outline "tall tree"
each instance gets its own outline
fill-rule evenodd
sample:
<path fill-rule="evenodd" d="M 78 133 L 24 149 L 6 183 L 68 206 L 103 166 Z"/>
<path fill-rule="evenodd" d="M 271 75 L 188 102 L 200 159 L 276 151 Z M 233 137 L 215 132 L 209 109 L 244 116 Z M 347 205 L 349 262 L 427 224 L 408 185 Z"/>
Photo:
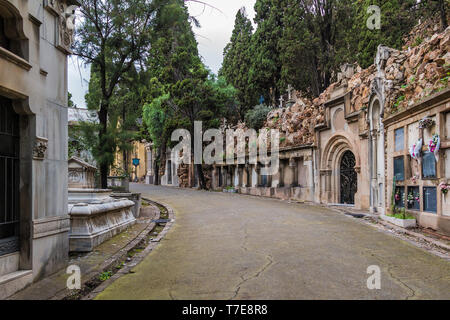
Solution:
<path fill-rule="evenodd" d="M 220 121 L 226 113 L 226 107 L 234 104 L 234 90 L 223 81 L 215 79 L 203 64 L 198 54 L 197 44 L 189 22 L 189 16 L 182 0 L 171 0 L 171 4 L 160 9 L 156 16 L 157 23 L 155 28 L 157 40 L 150 51 L 149 68 L 151 79 L 149 83 L 149 94 L 148 101 L 144 106 L 144 120 L 149 129 L 150 134 L 156 145 L 161 148 L 159 154 L 164 156 L 166 145 L 170 145 L 170 134 L 174 129 L 183 128 L 188 130 L 194 138 L 194 121 L 202 121 L 204 129 L 219 127 Z M 202 164 L 196 164 L 201 187 L 206 189 L 206 183 L 203 175 Z"/>
<path fill-rule="evenodd" d="M 245 8 L 244 6 L 237 12 L 234 27 L 230 41 L 225 47 L 223 57 L 224 55 L 222 66 L 219 75 L 224 77 L 228 83 L 232 84 L 238 91 L 239 106 L 237 112 L 238 116 L 238 120 L 243 120 L 248 109 L 256 104 L 258 98 L 253 89 L 252 84 L 249 80 L 249 73 L 251 65 L 251 44 L 253 29 L 252 22 L 248 19 Z"/>
<path fill-rule="evenodd" d="M 283 9 L 285 0 L 257 0 L 254 7 L 256 14 L 254 21 L 257 25 L 256 30 L 252 38 L 252 44 L 251 49 L 252 59 L 251 68 L 249 74 L 249 81 L 253 86 L 258 95 L 263 95 L 270 104 L 275 105 L 281 90 L 279 90 L 282 65 L 279 56 L 279 40 L 282 34 L 283 26 L 282 22 L 283 18 Z"/>
<path fill-rule="evenodd" d="M 373 64 L 378 45 L 382 44 L 397 49 L 401 49 L 403 42 L 403 37 L 408 34 L 414 25 L 416 25 L 423 11 L 420 10 L 420 3 L 415 0 L 355 0 L 355 4 L 357 9 L 352 30 L 348 35 L 350 41 L 357 50 L 354 54 L 354 56 L 361 67 L 366 68 Z M 369 29 L 366 24 L 367 21 L 372 14 L 367 8 L 372 5 L 377 5 L 380 9 L 381 16 L 380 29 Z"/>
<path fill-rule="evenodd" d="M 98 114 L 100 124 L 98 154 L 114 154 L 114 145 L 111 141 L 111 136 L 107 134 L 111 98 L 123 75 L 131 69 L 140 59 L 144 58 L 149 47 L 154 19 L 154 14 L 157 8 L 164 4 L 165 0 L 135 0 L 131 1 L 113 0 L 80 0 L 81 23 L 78 29 L 74 45 L 74 53 L 87 63 L 92 65 L 98 73 L 98 81 L 100 88 L 100 94 Z M 112 157 L 101 157 L 100 166 L 101 184 L 102 188 L 106 188 L 108 171 L 113 159 Z"/>

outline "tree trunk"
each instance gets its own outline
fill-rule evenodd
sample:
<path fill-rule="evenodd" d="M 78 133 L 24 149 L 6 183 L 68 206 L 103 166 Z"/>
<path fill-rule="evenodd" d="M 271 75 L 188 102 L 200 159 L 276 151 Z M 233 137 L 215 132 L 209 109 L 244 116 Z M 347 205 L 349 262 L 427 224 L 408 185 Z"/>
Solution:
<path fill-rule="evenodd" d="M 200 189 L 205 190 L 207 189 L 206 185 L 205 176 L 204 178 L 203 168 L 201 164 L 196 164 L 197 174 L 198 172 L 199 183 Z"/>
<path fill-rule="evenodd" d="M 100 125 L 101 125 L 99 134 L 100 148 L 102 152 L 107 151 L 103 148 L 107 145 L 107 141 L 105 141 L 107 138 L 107 129 L 108 107 L 108 102 L 102 102 L 100 110 L 98 113 Z M 103 160 L 100 164 L 100 168 L 101 188 L 103 189 L 107 189 L 107 181 L 109 165 Z"/>
<path fill-rule="evenodd" d="M 156 160 L 155 162 L 154 169 L 155 167 L 154 173 L 155 171 L 154 176 L 154 185 L 159 185 L 159 166 L 157 161 L 159 160 Z"/>
<path fill-rule="evenodd" d="M 124 150 L 122 151 L 123 155 L 123 169 L 125 174 L 129 173 L 128 172 L 128 151 Z"/>

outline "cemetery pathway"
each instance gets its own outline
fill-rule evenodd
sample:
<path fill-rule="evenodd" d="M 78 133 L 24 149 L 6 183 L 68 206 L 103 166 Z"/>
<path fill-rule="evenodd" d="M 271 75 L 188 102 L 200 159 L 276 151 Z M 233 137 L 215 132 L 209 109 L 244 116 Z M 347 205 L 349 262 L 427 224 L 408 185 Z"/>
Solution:
<path fill-rule="evenodd" d="M 450 299 L 450 262 L 429 253 L 395 237 L 384 233 L 358 220 L 325 208 L 241 195 L 132 184 L 131 188 L 145 197 L 168 204 L 175 210 L 176 223 L 156 249 L 147 256 L 131 273 L 120 278 L 99 295 L 96 299 L 429 299 L 433 298 Z M 381 290 L 371 290 L 367 289 L 367 268 L 372 265 L 380 266 L 381 272 Z"/>

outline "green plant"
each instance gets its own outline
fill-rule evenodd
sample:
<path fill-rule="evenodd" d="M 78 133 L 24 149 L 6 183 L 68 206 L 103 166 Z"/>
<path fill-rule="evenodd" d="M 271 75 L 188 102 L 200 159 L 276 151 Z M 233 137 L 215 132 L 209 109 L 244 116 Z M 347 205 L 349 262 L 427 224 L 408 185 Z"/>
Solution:
<path fill-rule="evenodd" d="M 119 270 L 122 268 L 123 268 L 124 264 L 124 262 L 122 262 L 115 267 L 115 268 Z"/>
<path fill-rule="evenodd" d="M 418 46 L 423 43 L 423 38 L 419 36 L 419 37 L 416 38 L 414 42 L 414 46 Z"/>
<path fill-rule="evenodd" d="M 99 277 L 100 281 L 102 281 L 102 282 L 107 280 L 112 277 L 113 274 L 112 271 L 104 271 L 106 272 L 102 272 Z"/>
<path fill-rule="evenodd" d="M 394 175 L 393 180 L 393 185 L 391 199 L 391 211 L 394 215 L 395 214 L 396 208 L 395 198 L 396 182 L 396 178 Z"/>
<path fill-rule="evenodd" d="M 284 142 L 286 139 L 286 137 L 281 137 L 280 139 L 280 143 Z"/>
<path fill-rule="evenodd" d="M 277 116 L 273 118 L 273 124 L 276 124 L 279 119 L 279 117 Z"/>
<path fill-rule="evenodd" d="M 246 112 L 245 117 L 245 121 L 248 128 L 252 128 L 256 130 L 258 130 L 262 128 L 267 119 L 267 116 L 271 109 L 269 106 L 263 105 L 262 104 L 254 107 L 250 110 Z"/>
<path fill-rule="evenodd" d="M 393 217 L 399 219 L 406 220 L 411 219 L 415 219 L 415 217 L 411 215 L 404 213 L 406 214 L 400 213 L 395 213 L 393 214 L 389 214 L 386 216 Z"/>

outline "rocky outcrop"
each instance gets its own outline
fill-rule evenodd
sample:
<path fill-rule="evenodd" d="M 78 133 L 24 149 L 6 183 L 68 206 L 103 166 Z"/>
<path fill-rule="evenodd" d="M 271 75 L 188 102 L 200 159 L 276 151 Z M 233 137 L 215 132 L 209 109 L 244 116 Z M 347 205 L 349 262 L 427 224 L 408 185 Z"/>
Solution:
<path fill-rule="evenodd" d="M 189 186 L 189 166 L 186 164 L 183 163 L 179 165 L 178 168 L 177 174 L 179 179 L 179 186 L 182 188 L 188 188 Z"/>
<path fill-rule="evenodd" d="M 443 32 L 436 34 L 426 39 L 421 44 L 403 51 L 397 50 L 383 46 L 379 46 L 375 64 L 363 70 L 357 65 L 344 65 L 337 77 L 338 81 L 332 84 L 315 99 L 306 98 L 301 92 L 294 92 L 295 104 L 287 108 L 278 108 L 273 110 L 268 114 L 265 128 L 280 130 L 280 147 L 287 147 L 315 143 L 314 127 L 325 122 L 324 105 L 331 97 L 333 92 L 343 88 L 344 93 L 351 92 L 350 111 L 355 112 L 368 108 L 369 100 L 372 93 L 377 91 L 384 100 L 384 106 L 385 117 L 409 107 L 432 94 L 448 87 L 448 82 L 450 74 L 450 27 Z"/>

